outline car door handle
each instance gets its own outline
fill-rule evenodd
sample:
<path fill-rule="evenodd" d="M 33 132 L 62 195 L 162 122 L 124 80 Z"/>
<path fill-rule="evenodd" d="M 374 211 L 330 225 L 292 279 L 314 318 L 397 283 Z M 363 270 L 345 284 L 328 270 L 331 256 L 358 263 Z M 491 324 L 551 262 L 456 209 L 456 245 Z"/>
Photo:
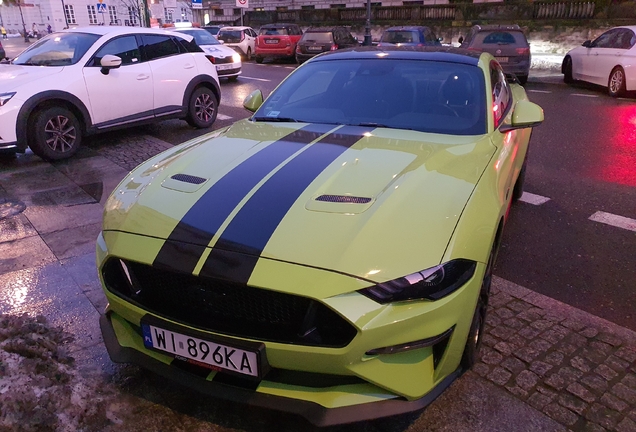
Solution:
<path fill-rule="evenodd" d="M 145 80 L 149 78 L 150 78 L 150 76 L 146 74 L 141 74 L 137 76 L 137 80 Z"/>
<path fill-rule="evenodd" d="M 194 67 L 194 64 L 192 64 L 188 63 L 184 65 L 184 69 L 190 69 Z"/>

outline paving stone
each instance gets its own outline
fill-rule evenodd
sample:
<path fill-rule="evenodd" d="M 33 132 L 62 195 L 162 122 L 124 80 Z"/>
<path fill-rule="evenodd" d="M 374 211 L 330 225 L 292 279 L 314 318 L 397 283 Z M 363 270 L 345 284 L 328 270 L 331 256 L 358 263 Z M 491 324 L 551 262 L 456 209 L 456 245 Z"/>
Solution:
<path fill-rule="evenodd" d="M 504 325 L 513 329 L 518 330 L 526 325 L 524 322 L 515 317 L 508 319 L 504 321 Z"/>
<path fill-rule="evenodd" d="M 527 370 L 524 370 L 518 374 L 515 380 L 518 386 L 527 391 L 531 390 L 537 383 L 539 379 L 539 376 L 532 372 Z"/>
<path fill-rule="evenodd" d="M 540 385 L 535 389 L 539 392 L 548 396 L 553 399 L 554 398 L 557 396 L 557 393 L 551 389 L 548 388 Z"/>
<path fill-rule="evenodd" d="M 501 354 L 494 350 L 490 348 L 486 347 L 482 347 L 481 352 L 481 361 L 487 364 L 491 365 L 495 365 L 500 363 L 503 358 Z"/>
<path fill-rule="evenodd" d="M 501 325 L 501 319 L 497 316 L 495 314 L 489 313 L 486 318 L 486 324 L 490 325 L 494 327 Z"/>
<path fill-rule="evenodd" d="M 557 351 L 562 353 L 566 356 L 570 356 L 576 352 L 578 348 L 574 345 L 567 343 L 563 343 L 558 345 L 557 345 L 556 349 Z"/>
<path fill-rule="evenodd" d="M 505 385 L 512 375 L 511 373 L 500 367 L 495 367 L 487 376 L 487 378 L 497 384 L 501 385 Z"/>
<path fill-rule="evenodd" d="M 546 385 L 552 387 L 557 390 L 562 390 L 567 384 L 563 376 L 556 372 L 551 375 L 544 381 Z"/>
<path fill-rule="evenodd" d="M 555 324 L 550 321 L 541 319 L 535 321 L 530 323 L 530 326 L 538 330 L 543 331 L 547 330 Z"/>
<path fill-rule="evenodd" d="M 576 382 L 574 382 L 567 386 L 567 391 L 585 401 L 589 403 L 596 401 L 596 396 L 591 392 L 580 384 Z"/>
<path fill-rule="evenodd" d="M 514 355 L 522 360 L 526 361 L 528 363 L 532 362 L 540 353 L 537 349 L 528 346 L 524 346 L 517 350 L 513 353 Z"/>
<path fill-rule="evenodd" d="M 628 418 L 625 418 L 617 425 L 615 430 L 618 432 L 636 432 L 636 422 L 633 421 Z"/>
<path fill-rule="evenodd" d="M 636 390 L 636 375 L 632 374 L 628 374 L 620 381 L 624 384 L 632 389 Z"/>
<path fill-rule="evenodd" d="M 535 328 L 528 326 L 518 331 L 518 334 L 522 336 L 527 339 L 533 339 L 541 333 L 541 331 Z"/>
<path fill-rule="evenodd" d="M 526 345 L 527 344 L 527 340 L 519 335 L 520 334 L 516 333 L 509 338 L 508 337 L 507 342 L 517 347 L 521 347 Z"/>
<path fill-rule="evenodd" d="M 577 333 L 573 333 L 571 334 L 565 338 L 565 342 L 573 345 L 579 347 L 579 348 L 584 346 L 588 343 L 588 339 L 581 335 Z"/>
<path fill-rule="evenodd" d="M 560 394 L 558 400 L 559 404 L 564 407 L 580 415 L 581 415 L 588 406 L 588 404 L 580 399 L 574 396 L 567 394 Z"/>
<path fill-rule="evenodd" d="M 621 412 L 628 408 L 628 405 L 623 401 L 619 399 L 615 396 L 609 393 L 604 393 L 600 400 L 601 403 L 611 409 Z"/>
<path fill-rule="evenodd" d="M 511 354 L 517 347 L 512 345 L 507 342 L 498 342 L 493 348 L 504 355 L 505 356 L 510 356 Z"/>
<path fill-rule="evenodd" d="M 636 362 L 636 348 L 634 347 L 620 347 L 615 354 L 618 357 L 631 363 Z"/>
<path fill-rule="evenodd" d="M 513 317 L 517 314 L 511 310 L 507 308 L 501 308 L 494 310 L 498 317 L 499 317 L 503 320 L 505 320 Z"/>
<path fill-rule="evenodd" d="M 594 423 L 586 421 L 582 429 L 581 428 L 581 432 L 604 432 L 607 430 L 604 428 Z"/>
<path fill-rule="evenodd" d="M 607 381 L 598 375 L 594 374 L 590 374 L 582 378 L 580 381 L 582 383 L 591 389 L 601 393 L 605 392 L 608 389 L 609 385 Z"/>
<path fill-rule="evenodd" d="M 593 369 L 589 362 L 582 358 L 582 357 L 577 356 L 571 359 L 570 360 L 570 365 L 575 368 L 585 373 L 589 372 Z"/>
<path fill-rule="evenodd" d="M 536 409 L 541 410 L 548 404 L 552 401 L 553 397 L 541 393 L 535 392 L 526 400 L 530 405 Z"/>
<path fill-rule="evenodd" d="M 623 373 L 628 370 L 627 369 L 629 366 L 629 362 L 626 361 L 613 355 L 611 355 L 606 359 L 604 363 L 614 370 L 619 373 Z"/>
<path fill-rule="evenodd" d="M 598 334 L 597 339 L 614 347 L 618 347 L 622 344 L 622 340 L 618 337 L 612 334 L 604 332 L 602 332 Z"/>
<path fill-rule="evenodd" d="M 589 342 L 589 346 L 592 348 L 600 351 L 607 355 L 611 353 L 612 349 L 612 346 L 606 343 L 597 340 L 593 340 L 595 341 Z"/>
<path fill-rule="evenodd" d="M 553 365 L 551 365 L 542 361 L 537 360 L 532 362 L 529 368 L 531 371 L 542 377 L 546 375 L 553 367 Z"/>
<path fill-rule="evenodd" d="M 494 336 L 505 340 L 506 340 L 516 332 L 514 329 L 509 328 L 502 325 L 499 326 L 495 327 L 489 332 Z"/>
<path fill-rule="evenodd" d="M 618 383 L 611 388 L 611 393 L 626 401 L 632 405 L 636 405 L 636 391 L 628 387 L 622 383 Z"/>
<path fill-rule="evenodd" d="M 541 314 L 536 311 L 543 311 L 540 309 L 536 308 L 532 308 L 518 314 L 516 317 L 525 321 L 532 322 L 542 319 L 543 314 Z"/>
<path fill-rule="evenodd" d="M 486 364 L 480 362 L 480 363 L 475 364 L 472 369 L 474 372 L 483 377 L 489 373 L 490 369 Z"/>
<path fill-rule="evenodd" d="M 514 300 L 514 298 L 507 294 L 502 292 L 499 293 L 491 296 L 489 300 L 489 304 L 494 308 L 498 308 L 505 305 L 513 300 Z"/>
<path fill-rule="evenodd" d="M 559 323 L 565 320 L 567 318 L 558 314 L 550 313 L 546 313 L 543 318 L 551 321 L 554 323 Z"/>
<path fill-rule="evenodd" d="M 584 358 L 588 360 L 597 365 L 602 363 L 607 359 L 607 355 L 600 351 L 595 349 L 585 348 L 581 351 L 580 355 Z"/>
<path fill-rule="evenodd" d="M 518 313 L 520 313 L 532 308 L 532 305 L 528 303 L 521 300 L 516 300 L 507 304 L 507 307 Z"/>
<path fill-rule="evenodd" d="M 561 364 L 563 362 L 564 356 L 562 353 L 558 352 L 551 352 L 546 355 L 545 360 L 547 362 L 553 365 L 557 366 Z"/>
<path fill-rule="evenodd" d="M 552 347 L 551 343 L 543 339 L 536 339 L 532 341 L 527 345 L 529 346 L 536 349 L 541 352 L 545 352 L 546 351 Z"/>
<path fill-rule="evenodd" d="M 485 334 L 482 339 L 482 344 L 491 347 L 495 345 L 500 341 L 489 334 Z"/>
<path fill-rule="evenodd" d="M 561 325 L 570 329 L 577 332 L 585 328 L 585 324 L 582 322 L 578 320 L 572 319 L 565 319 L 561 324 Z"/>
<path fill-rule="evenodd" d="M 540 337 L 554 344 L 555 344 L 562 340 L 569 332 L 569 330 L 561 326 L 553 326 L 553 327 L 542 333 Z"/>
<path fill-rule="evenodd" d="M 618 374 L 612 369 L 608 366 L 604 364 L 600 364 L 594 371 L 606 380 L 609 381 L 615 378 Z"/>
<path fill-rule="evenodd" d="M 522 399 L 526 399 L 528 395 L 528 391 L 525 390 L 517 386 L 506 386 L 506 388 L 509 392 Z"/>
<path fill-rule="evenodd" d="M 589 327 L 578 333 L 587 338 L 592 338 L 596 336 L 599 333 L 597 329 L 593 327 Z"/>
<path fill-rule="evenodd" d="M 518 374 L 526 369 L 526 365 L 520 360 L 514 357 L 507 357 L 501 362 L 500 366 L 501 366 L 515 374 Z"/>
<path fill-rule="evenodd" d="M 585 414 L 585 418 L 602 426 L 609 429 L 613 428 L 618 422 L 622 416 L 617 412 L 595 402 Z"/>
<path fill-rule="evenodd" d="M 543 412 L 555 420 L 567 426 L 571 426 L 578 421 L 578 416 L 573 412 L 568 409 L 561 406 L 555 403 L 551 403 L 543 408 Z"/>
<path fill-rule="evenodd" d="M 628 417 L 632 418 L 631 419 L 636 421 L 636 408 L 634 408 L 628 413 Z"/>

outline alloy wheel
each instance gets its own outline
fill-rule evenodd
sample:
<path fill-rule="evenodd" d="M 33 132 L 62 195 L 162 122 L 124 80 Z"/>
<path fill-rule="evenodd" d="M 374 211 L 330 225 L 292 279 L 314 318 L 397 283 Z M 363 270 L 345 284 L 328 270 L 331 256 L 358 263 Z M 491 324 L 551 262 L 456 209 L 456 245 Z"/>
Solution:
<path fill-rule="evenodd" d="M 209 94 L 203 93 L 198 96 L 195 102 L 195 114 L 199 120 L 204 122 L 208 122 L 214 115 L 216 109 L 214 100 L 210 96 Z"/>
<path fill-rule="evenodd" d="M 618 94 L 621 90 L 623 83 L 623 74 L 621 70 L 616 70 L 612 75 L 610 81 L 610 91 L 614 94 Z"/>
<path fill-rule="evenodd" d="M 58 115 L 48 120 L 45 127 L 46 143 L 52 151 L 64 153 L 70 151 L 74 146 L 77 135 L 75 127 L 72 121 L 67 117 L 62 115 Z"/>

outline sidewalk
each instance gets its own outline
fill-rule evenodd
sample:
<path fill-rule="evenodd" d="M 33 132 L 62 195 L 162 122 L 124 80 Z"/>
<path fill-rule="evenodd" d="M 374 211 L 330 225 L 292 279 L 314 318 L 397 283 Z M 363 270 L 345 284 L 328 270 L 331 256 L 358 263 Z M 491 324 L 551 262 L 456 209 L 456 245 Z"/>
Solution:
<path fill-rule="evenodd" d="M 3 405 L 0 426 L 22 428 L 49 418 L 52 430 L 62 430 L 55 422 L 63 418 L 68 430 L 167 431 L 295 431 L 308 428 L 304 421 L 296 417 L 206 398 L 136 367 L 111 364 L 102 342 L 97 319 L 106 305 L 96 273 L 94 261 L 94 240 L 99 232 L 103 205 L 108 194 L 133 165 L 170 146 L 149 136 L 126 137 L 126 142 L 113 142 L 112 135 L 93 137 L 93 143 L 71 160 L 49 164 L 29 153 L 0 164 L 0 313 L 42 315 L 75 338 L 66 345 L 75 364 L 57 364 L 63 379 L 52 380 L 17 354 L 0 369 L 0 401 Z M 501 279 L 495 277 L 481 360 L 425 411 L 411 415 L 337 428 L 344 431 L 597 431 L 636 432 L 636 333 Z M 21 391 L 17 397 L 7 383 L 8 372 L 24 365 L 28 373 L 13 385 Z M 49 361 L 65 358 L 56 350 Z M 6 402 L 10 396 L 21 401 L 18 405 Z M 49 407 L 48 418 L 39 407 Z"/>

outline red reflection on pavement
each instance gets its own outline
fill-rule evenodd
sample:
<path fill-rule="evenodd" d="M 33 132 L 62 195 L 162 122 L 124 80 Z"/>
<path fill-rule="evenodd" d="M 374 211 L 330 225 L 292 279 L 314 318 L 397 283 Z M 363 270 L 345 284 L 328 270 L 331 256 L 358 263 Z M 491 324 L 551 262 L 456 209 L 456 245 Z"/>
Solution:
<path fill-rule="evenodd" d="M 615 108 L 614 115 L 614 124 L 608 128 L 608 132 L 614 130 L 614 134 L 609 136 L 602 153 L 604 156 L 601 161 L 601 180 L 631 186 L 636 186 L 636 106 L 620 106 Z"/>

